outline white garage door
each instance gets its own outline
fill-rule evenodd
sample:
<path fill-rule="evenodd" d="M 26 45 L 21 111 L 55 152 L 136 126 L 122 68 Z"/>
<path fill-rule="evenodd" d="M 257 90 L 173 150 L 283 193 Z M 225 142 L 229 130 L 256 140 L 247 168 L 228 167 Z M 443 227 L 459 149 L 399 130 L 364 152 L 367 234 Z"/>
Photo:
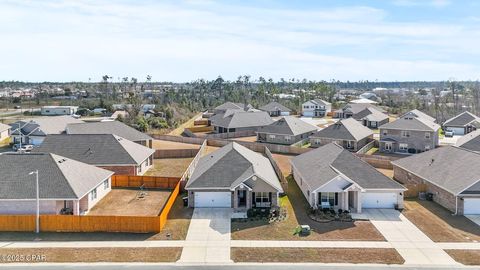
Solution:
<path fill-rule="evenodd" d="M 454 135 L 464 135 L 465 131 L 465 129 L 463 128 L 450 128 L 450 131 L 451 129 L 454 133 Z"/>
<path fill-rule="evenodd" d="M 370 193 L 366 192 L 368 193 L 361 193 L 362 199 L 362 208 L 394 208 L 394 206 L 397 202 L 397 194 L 393 192 L 394 193 Z"/>
<path fill-rule="evenodd" d="M 194 201 L 195 207 L 207 207 L 230 208 L 231 206 L 231 193 L 229 192 L 195 192 L 194 194 Z"/>
<path fill-rule="evenodd" d="M 468 198 L 470 199 L 464 198 L 464 213 L 465 215 L 472 214 L 480 214 L 480 198 Z"/>

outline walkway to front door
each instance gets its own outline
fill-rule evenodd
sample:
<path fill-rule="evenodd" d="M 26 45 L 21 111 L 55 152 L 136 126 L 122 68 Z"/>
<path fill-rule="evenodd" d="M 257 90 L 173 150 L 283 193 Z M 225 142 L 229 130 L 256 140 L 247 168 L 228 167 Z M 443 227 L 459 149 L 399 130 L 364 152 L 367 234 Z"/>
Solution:
<path fill-rule="evenodd" d="M 195 208 L 190 224 L 185 243 L 179 263 L 231 263 L 230 257 L 231 221 L 232 209 L 228 208 Z"/>

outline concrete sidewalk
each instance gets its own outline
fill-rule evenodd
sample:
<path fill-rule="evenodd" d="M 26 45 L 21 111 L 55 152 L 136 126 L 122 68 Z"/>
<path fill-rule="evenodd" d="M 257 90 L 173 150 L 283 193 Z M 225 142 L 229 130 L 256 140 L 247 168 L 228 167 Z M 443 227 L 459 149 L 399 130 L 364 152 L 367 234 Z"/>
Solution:
<path fill-rule="evenodd" d="M 195 208 L 190 224 L 185 243 L 179 263 L 233 263 L 230 259 L 230 254 L 231 220 L 232 210 L 223 208 Z"/>
<path fill-rule="evenodd" d="M 262 241 L 240 240 L 231 240 L 231 247 L 283 247 L 306 248 L 361 248 L 359 249 L 368 248 L 392 248 L 392 246 L 389 242 L 381 241 Z"/>
<path fill-rule="evenodd" d="M 404 216 L 398 211 L 391 209 L 364 209 L 363 214 L 353 216 L 357 217 L 368 218 L 386 239 L 400 254 L 405 260 L 405 264 L 426 265 L 458 265 L 458 263 L 452 258 L 438 245 L 429 238 Z"/>

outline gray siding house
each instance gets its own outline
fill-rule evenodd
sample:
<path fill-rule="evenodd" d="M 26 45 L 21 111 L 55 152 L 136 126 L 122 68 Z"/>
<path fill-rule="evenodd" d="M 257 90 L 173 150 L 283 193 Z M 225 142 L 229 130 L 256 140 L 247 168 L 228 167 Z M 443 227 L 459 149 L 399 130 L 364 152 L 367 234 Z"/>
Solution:
<path fill-rule="evenodd" d="M 245 147 L 233 142 L 200 159 L 191 177 L 186 184 L 185 188 L 188 192 L 188 203 L 189 207 L 213 208 L 232 208 L 237 209 L 266 208 L 277 206 L 279 194 L 284 192 L 271 162 L 268 158 Z"/>
<path fill-rule="evenodd" d="M 358 121 L 364 126 L 368 127 L 369 128 L 376 129 L 382 125 L 383 125 L 389 122 L 389 116 L 386 114 L 377 110 L 375 107 L 368 107 L 353 115 L 352 118 Z"/>
<path fill-rule="evenodd" d="M 214 133 L 228 133 L 242 131 L 250 131 L 255 132 L 260 127 L 272 124 L 274 122 L 267 112 L 259 111 L 244 111 L 228 110 L 226 113 L 213 115 L 209 120 L 214 129 Z"/>
<path fill-rule="evenodd" d="M 373 132 L 368 128 L 364 126 L 354 119 L 352 118 L 348 118 L 337 122 L 321 130 L 310 136 L 311 147 L 318 147 L 326 145 L 330 143 L 335 142 L 339 145 L 348 150 L 354 152 L 358 151 L 360 149 L 373 139 Z"/>
<path fill-rule="evenodd" d="M 435 149 L 439 144 L 439 139 L 438 132 L 440 127 L 437 123 L 432 122 L 425 118 L 416 117 L 411 114 L 407 113 L 396 120 L 390 123 L 380 126 L 380 146 L 379 151 L 387 153 L 398 153 L 413 154 Z"/>
<path fill-rule="evenodd" d="M 269 115 L 273 117 L 278 116 L 289 116 L 291 112 L 291 109 L 277 102 L 271 102 L 259 108 L 262 111 L 269 113 Z"/>
<path fill-rule="evenodd" d="M 289 145 L 290 145 L 305 139 L 308 139 L 308 137 L 317 131 L 317 127 L 307 123 L 299 118 L 292 116 L 286 116 L 275 122 L 267 126 L 259 127 L 257 133 L 257 141 L 260 142 Z"/>
<path fill-rule="evenodd" d="M 334 112 L 333 117 L 336 118 L 344 119 L 352 117 L 368 108 L 372 108 L 379 112 L 380 112 L 384 114 L 387 112 L 379 107 L 378 107 L 373 104 L 365 103 L 349 103 L 342 108 Z"/>
<path fill-rule="evenodd" d="M 454 132 L 454 135 L 464 135 L 469 133 L 475 130 L 480 127 L 480 117 L 477 116 L 467 111 L 464 112 L 454 117 L 447 120 L 443 123 L 443 129 L 446 130 L 450 130 Z"/>

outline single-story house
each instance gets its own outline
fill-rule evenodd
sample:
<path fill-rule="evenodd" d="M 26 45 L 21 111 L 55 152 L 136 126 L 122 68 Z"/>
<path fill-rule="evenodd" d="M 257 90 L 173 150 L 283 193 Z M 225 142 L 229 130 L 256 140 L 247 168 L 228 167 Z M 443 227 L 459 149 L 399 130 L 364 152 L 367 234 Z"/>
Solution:
<path fill-rule="evenodd" d="M 56 214 L 69 213 L 75 215 L 81 215 L 86 213 L 111 190 L 111 177 L 113 172 L 93 166 L 61 156 L 49 153 L 30 153 L 26 154 L 8 153 L 2 153 L 0 157 L 0 208 L 0 214 L 9 215 L 32 215 L 36 213 L 36 175 L 28 174 L 38 170 L 40 214 Z"/>
<path fill-rule="evenodd" d="M 269 115 L 273 117 L 278 116 L 289 116 L 291 112 L 291 109 L 277 102 L 271 102 L 259 108 L 262 111 L 269 113 Z"/>
<path fill-rule="evenodd" d="M 293 175 L 296 182 L 305 197 L 312 208 L 329 208 L 347 210 L 361 213 L 362 209 L 371 208 L 403 208 L 403 194 L 406 188 L 381 173 L 373 167 L 339 145 L 334 143 L 329 144 L 295 157 L 291 161 Z"/>
<path fill-rule="evenodd" d="M 9 142 L 10 134 L 11 130 L 11 126 L 1 123 L 0 124 L 0 144 L 2 144 L 6 142 Z"/>
<path fill-rule="evenodd" d="M 258 129 L 260 127 L 272 124 L 274 121 L 268 114 L 267 112 L 259 111 L 245 111 L 227 110 L 227 113 L 213 115 L 209 120 L 210 123 L 216 133 L 228 133 L 242 131 L 249 131 L 256 132 Z"/>
<path fill-rule="evenodd" d="M 308 139 L 309 136 L 316 132 L 318 128 L 296 117 L 292 116 L 286 116 L 269 125 L 265 126 L 259 127 L 257 133 L 257 141 L 262 142 L 278 144 L 290 145 L 305 139 Z"/>
<path fill-rule="evenodd" d="M 466 111 L 454 117 L 447 120 L 443 123 L 443 129 L 446 130 L 450 130 L 454 132 L 454 135 L 462 135 L 467 134 L 475 130 L 480 127 L 480 117 L 477 116 L 472 113 Z"/>
<path fill-rule="evenodd" d="M 480 214 L 480 153 L 459 147 L 453 146 L 445 146 L 430 151 L 393 161 L 394 178 L 398 181 L 404 184 L 407 188 L 427 192 L 433 194 L 433 200 L 457 215 L 468 214 Z"/>
<path fill-rule="evenodd" d="M 278 206 L 278 196 L 283 190 L 278 177 L 269 159 L 266 157 L 234 142 L 233 142 L 201 158 L 198 163 L 192 175 L 186 184 L 185 188 L 188 192 L 188 205 L 191 207 L 209 207 L 232 208 L 236 209 L 265 208 L 274 206 Z"/>
<path fill-rule="evenodd" d="M 60 134 L 65 133 L 65 130 L 68 124 L 74 124 L 83 123 L 85 122 L 68 115 L 63 116 L 55 116 L 41 117 L 21 120 L 10 124 L 11 128 L 11 134 L 13 143 L 31 144 L 36 146 L 41 144 L 47 135 L 54 134 Z"/>
<path fill-rule="evenodd" d="M 66 134 L 113 134 L 126 139 L 148 147 L 153 149 L 153 138 L 119 121 L 103 121 L 101 122 L 94 122 L 75 124 L 71 124 L 67 125 L 66 130 Z"/>
<path fill-rule="evenodd" d="M 142 175 L 153 166 L 153 158 L 155 150 L 133 142 L 113 134 L 77 134 L 75 135 L 48 135 L 41 146 L 32 150 L 35 152 L 41 152 L 52 153 L 109 170 L 121 175 Z"/>
<path fill-rule="evenodd" d="M 334 111 L 333 118 L 339 118 L 343 119 L 352 117 L 368 108 L 372 108 L 381 113 L 386 114 L 386 111 L 381 108 L 369 103 L 357 103 L 359 104 L 353 103 L 349 103 L 344 106 L 340 109 Z M 368 115 L 369 113 L 365 114 Z"/>
<path fill-rule="evenodd" d="M 310 136 L 311 147 L 318 147 L 326 145 L 330 143 L 335 142 L 339 145 L 350 151 L 355 152 L 363 147 L 373 139 L 373 132 L 368 128 L 364 126 L 354 119 L 352 117 L 347 119 L 343 119 L 321 130 Z"/>
<path fill-rule="evenodd" d="M 455 146 L 459 147 L 473 151 L 480 152 L 480 129 L 469 133 L 459 138 L 456 143 Z"/>
<path fill-rule="evenodd" d="M 220 114 L 224 113 L 228 110 L 233 110 L 248 111 L 249 109 L 253 109 L 253 106 L 249 104 L 239 103 L 230 102 L 226 102 L 214 108 L 213 113 L 216 114 Z"/>
<path fill-rule="evenodd" d="M 75 115 L 79 107 L 77 106 L 43 106 L 41 109 L 41 115 L 51 116 L 54 115 Z"/>
<path fill-rule="evenodd" d="M 389 116 L 386 114 L 377 110 L 375 107 L 368 107 L 353 115 L 352 114 L 352 118 L 358 121 L 363 125 L 369 128 L 375 129 L 389 122 Z"/>
<path fill-rule="evenodd" d="M 327 115 L 327 114 L 331 112 L 331 103 L 328 102 L 321 99 L 314 99 L 306 102 L 302 104 L 302 116 L 309 117 L 323 117 Z"/>

